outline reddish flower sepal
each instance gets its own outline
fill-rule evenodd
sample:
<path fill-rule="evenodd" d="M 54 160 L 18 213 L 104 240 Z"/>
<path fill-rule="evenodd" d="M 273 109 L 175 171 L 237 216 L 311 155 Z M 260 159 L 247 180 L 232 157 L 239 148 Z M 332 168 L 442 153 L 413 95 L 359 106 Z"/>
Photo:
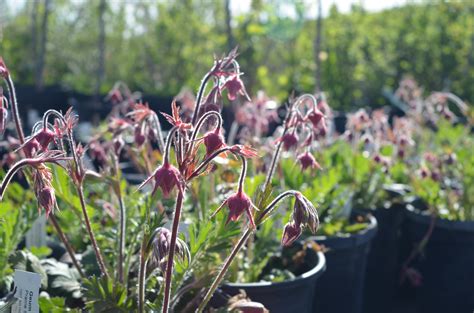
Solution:
<path fill-rule="evenodd" d="M 34 136 L 35 139 L 37 140 L 41 147 L 43 151 L 49 150 L 48 149 L 48 147 L 50 143 L 54 140 L 56 135 L 55 132 L 52 131 L 46 128 L 47 129 L 43 129 Z"/>
<path fill-rule="evenodd" d="M 238 74 L 231 76 L 225 83 L 223 87 L 223 88 L 227 89 L 228 93 L 227 94 L 228 98 L 230 101 L 234 101 L 237 97 L 238 93 L 239 94 L 245 97 L 250 101 L 250 99 L 245 89 L 245 87 L 243 83 Z"/>
<path fill-rule="evenodd" d="M 221 148 L 225 146 L 225 143 L 224 138 L 221 133 L 220 130 L 216 129 L 216 130 L 206 133 L 203 138 L 204 144 L 206 148 L 206 155 L 209 156 L 214 152 Z"/>
<path fill-rule="evenodd" d="M 298 225 L 295 223 L 288 222 L 285 226 L 281 242 L 282 247 L 283 246 L 288 246 L 292 244 L 296 239 L 298 239 L 302 232 L 302 228 L 301 225 Z"/>
<path fill-rule="evenodd" d="M 317 128 L 324 117 L 324 114 L 318 109 L 316 108 L 312 110 L 306 115 L 305 120 L 307 120 L 311 122 L 315 129 L 316 128 Z"/>
<path fill-rule="evenodd" d="M 232 195 L 225 200 L 217 209 L 212 215 L 213 216 L 219 212 L 226 204 L 229 209 L 229 216 L 226 222 L 227 225 L 230 220 L 234 222 L 238 220 L 243 213 L 246 212 L 251 226 L 251 228 L 255 229 L 255 224 L 253 219 L 253 215 L 252 208 L 255 207 L 250 198 L 242 191 L 238 191 L 238 192 Z"/>
<path fill-rule="evenodd" d="M 298 142 L 299 139 L 296 133 L 288 133 L 279 138 L 278 141 L 283 143 L 283 148 L 287 151 L 296 146 Z"/>
<path fill-rule="evenodd" d="M 320 164 L 316 161 L 312 154 L 308 152 L 307 152 L 300 154 L 297 158 L 303 171 L 309 168 L 314 169 L 314 168 L 318 169 L 322 169 L 321 168 Z"/>
<path fill-rule="evenodd" d="M 154 186 L 152 194 L 155 194 L 159 187 L 161 188 L 164 197 L 168 198 L 172 190 L 176 187 L 182 191 L 184 186 L 179 170 L 175 167 L 167 162 L 166 162 L 161 166 L 159 167 L 137 188 L 140 189 L 145 185 L 152 179 L 154 179 Z"/>

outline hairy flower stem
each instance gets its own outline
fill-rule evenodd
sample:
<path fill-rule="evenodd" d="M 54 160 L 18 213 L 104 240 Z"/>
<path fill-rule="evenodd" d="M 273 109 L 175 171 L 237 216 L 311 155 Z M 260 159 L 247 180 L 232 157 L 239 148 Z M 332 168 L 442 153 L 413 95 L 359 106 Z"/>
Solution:
<path fill-rule="evenodd" d="M 146 242 L 147 241 L 143 240 L 141 247 L 140 255 L 138 279 L 138 311 L 139 313 L 143 313 L 144 311 L 145 293 L 145 288 L 146 266 L 147 262 L 146 249 Z"/>
<path fill-rule="evenodd" d="M 267 174 L 265 182 L 263 187 L 263 191 L 264 191 L 270 186 L 276 167 L 278 163 L 283 142 L 284 141 L 280 140 L 274 152 L 268 173 Z M 293 107 L 294 106 L 290 105 L 287 110 L 287 113 L 285 118 L 284 127 L 283 131 L 281 135 L 283 137 L 288 131 L 290 127 L 290 120 L 292 116 L 293 111 Z"/>
<path fill-rule="evenodd" d="M 72 171 L 75 173 L 76 179 L 73 180 L 80 200 L 80 203 L 86 226 L 87 231 L 91 241 L 102 275 L 109 277 L 109 275 L 102 255 L 91 226 L 89 217 L 88 213 L 86 209 L 86 205 L 83 187 L 83 183 L 85 172 L 81 161 L 77 153 L 75 140 L 71 129 L 69 129 L 67 133 L 68 138 L 70 142 L 70 149 L 73 156 L 73 166 L 75 167 Z"/>
<path fill-rule="evenodd" d="M 119 203 L 120 213 L 119 238 L 119 253 L 117 267 L 117 271 L 118 281 L 122 283 L 124 282 L 124 272 L 123 268 L 124 258 L 125 243 L 126 227 L 126 210 L 120 185 L 120 175 L 119 162 L 118 157 L 115 155 L 113 156 L 116 175 L 116 181 L 112 184 L 114 184 L 113 189 L 117 197 Z"/>
<path fill-rule="evenodd" d="M 5 80 L 7 84 L 8 94 L 9 92 L 10 101 L 12 109 L 12 113 L 14 122 L 19 139 L 21 145 L 25 144 L 25 138 L 23 130 L 19 113 L 17 100 L 13 80 L 12 80 L 10 75 L 8 74 L 6 79 Z"/>
<path fill-rule="evenodd" d="M 240 155 L 240 158 L 242 162 L 242 166 L 241 171 L 239 178 L 238 185 L 238 192 L 241 193 L 243 192 L 244 183 L 246 175 L 247 169 L 247 161 L 244 157 Z"/>
<path fill-rule="evenodd" d="M 226 273 L 232 262 L 242 248 L 245 244 L 249 237 L 253 233 L 253 229 L 248 228 L 233 248 L 231 252 L 225 261 L 222 267 L 217 276 L 213 282 L 211 286 L 205 295 L 196 312 L 199 313 L 203 312 L 203 311 L 210 300 L 215 291 L 224 278 Z"/>
<path fill-rule="evenodd" d="M 192 121 L 192 125 L 196 124 L 199 113 L 201 103 L 202 99 L 207 83 L 211 77 L 213 72 L 214 66 L 212 70 L 207 73 L 206 74 L 202 80 L 199 89 L 196 101 L 195 108 L 193 112 Z"/>
<path fill-rule="evenodd" d="M 101 272 L 103 276 L 109 277 L 109 275 L 104 261 L 99 247 L 96 240 L 91 226 L 89 217 L 87 212 L 82 182 L 76 186 L 78 196 L 79 194 L 80 203 L 86 226 L 87 231 L 91 241 Z"/>
<path fill-rule="evenodd" d="M 157 115 L 158 114 L 154 114 L 153 117 L 153 121 L 154 121 L 157 132 L 158 140 L 158 144 L 160 151 L 164 151 L 165 144 L 164 142 L 163 135 L 162 131 L 161 124 Z"/>
<path fill-rule="evenodd" d="M 86 276 L 81 267 L 78 261 L 75 256 L 75 253 L 68 239 L 62 230 L 54 214 L 49 215 L 49 219 L 53 225 L 60 239 L 64 245 L 69 255 L 74 266 L 75 266 L 79 273 L 82 278 L 85 278 Z"/>
<path fill-rule="evenodd" d="M 201 313 L 204 309 L 215 291 L 224 278 L 226 273 L 232 262 L 242 248 L 246 243 L 249 238 L 255 231 L 250 228 L 248 228 L 233 248 L 231 252 L 225 261 L 218 275 L 213 282 L 210 288 L 205 295 L 203 300 L 196 311 L 196 312 Z M 265 221 L 265 217 L 271 213 L 279 202 L 285 198 L 289 196 L 297 194 L 298 192 L 293 190 L 289 190 L 281 194 L 274 199 L 265 209 L 256 221 L 257 226 Z"/>
<path fill-rule="evenodd" d="M 171 292 L 172 275 L 174 259 L 175 250 L 179 224 L 181 213 L 184 195 L 182 191 L 179 191 L 177 196 L 175 208 L 175 213 L 173 221 L 169 250 L 167 261 L 166 271 L 165 276 L 165 287 L 164 292 L 163 307 L 162 312 L 167 313 L 169 309 L 170 294 Z"/>

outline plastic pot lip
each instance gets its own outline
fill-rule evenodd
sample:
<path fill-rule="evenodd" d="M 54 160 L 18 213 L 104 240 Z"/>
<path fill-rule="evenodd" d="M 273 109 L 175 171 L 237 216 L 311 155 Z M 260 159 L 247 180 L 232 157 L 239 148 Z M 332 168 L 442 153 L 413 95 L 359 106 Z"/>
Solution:
<path fill-rule="evenodd" d="M 275 289 L 286 288 L 301 284 L 307 281 L 320 277 L 324 272 L 326 268 L 326 259 L 323 252 L 317 251 L 318 259 L 318 263 L 310 270 L 298 276 L 293 279 L 280 282 L 264 282 L 242 283 L 226 283 L 222 286 L 225 287 L 245 289 Z"/>
<path fill-rule="evenodd" d="M 455 231 L 462 231 L 474 233 L 474 221 L 453 221 L 437 217 L 436 219 L 435 226 L 438 228 Z M 412 207 L 406 206 L 407 218 L 413 221 L 424 224 L 429 225 L 432 217 L 429 213 L 425 213 Z"/>
<path fill-rule="evenodd" d="M 368 227 L 354 234 L 350 234 L 342 236 L 334 236 L 330 237 L 322 235 L 318 236 L 313 236 L 309 238 L 318 243 L 323 244 L 327 244 L 333 248 L 342 249 L 363 245 L 371 241 L 376 234 L 378 225 L 375 217 L 371 214 L 367 214 L 367 218 L 369 219 L 369 223 Z"/>

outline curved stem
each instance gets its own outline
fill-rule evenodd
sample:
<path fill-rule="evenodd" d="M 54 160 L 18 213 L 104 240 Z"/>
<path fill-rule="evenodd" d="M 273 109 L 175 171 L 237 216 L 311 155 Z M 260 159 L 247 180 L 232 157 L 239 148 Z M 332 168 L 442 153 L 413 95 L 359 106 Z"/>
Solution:
<path fill-rule="evenodd" d="M 9 93 L 12 110 L 13 119 L 15 124 L 16 129 L 20 142 L 21 146 L 25 143 L 25 137 L 24 135 L 20 117 L 19 113 L 17 100 L 13 80 L 12 80 L 10 75 L 8 74 L 6 79 L 7 87 Z"/>
<path fill-rule="evenodd" d="M 242 236 L 237 243 L 233 248 L 231 252 L 225 261 L 222 267 L 214 281 L 201 302 L 196 312 L 199 313 L 203 312 L 203 311 L 210 300 L 215 291 L 225 276 L 226 273 L 232 262 L 244 245 L 253 231 L 248 227 L 246 231 Z"/>
<path fill-rule="evenodd" d="M 178 129 L 178 127 L 173 127 L 169 132 L 166 141 L 166 143 L 164 151 L 164 160 L 163 164 L 165 164 L 169 163 L 169 155 L 172 139 L 174 135 Z"/>
<path fill-rule="evenodd" d="M 95 254 L 101 271 L 104 276 L 109 277 L 109 275 L 104 261 L 99 247 L 96 240 L 91 226 L 89 217 L 86 209 L 86 205 L 84 195 L 82 183 L 79 184 L 76 188 L 79 196 L 80 202 L 81 207 L 85 222 L 87 231 L 91 241 Z"/>
<path fill-rule="evenodd" d="M 66 122 L 62 114 L 57 111 L 58 110 L 51 109 L 49 110 L 47 110 L 43 115 L 43 121 L 42 125 L 44 130 L 46 130 L 47 129 L 48 121 L 49 116 L 53 115 L 57 118 L 62 122 L 64 127 L 66 127 Z"/>
<path fill-rule="evenodd" d="M 75 256 L 75 252 L 66 236 L 62 230 L 54 214 L 49 215 L 49 219 L 57 232 L 60 239 L 64 245 L 70 257 L 73 264 L 78 271 L 81 277 L 85 279 L 86 276 L 81 267 L 78 261 Z"/>
<path fill-rule="evenodd" d="M 263 222 L 266 216 L 270 214 L 275 208 L 278 203 L 279 202 L 285 198 L 289 196 L 293 196 L 300 192 L 293 190 L 289 190 L 282 193 L 275 198 L 262 212 L 259 216 L 256 222 L 257 226 L 258 225 Z"/>
<path fill-rule="evenodd" d="M 247 160 L 241 155 L 239 155 L 242 162 L 242 167 L 241 172 L 239 177 L 238 186 L 238 192 L 240 193 L 243 191 L 244 183 L 246 175 L 247 169 Z"/>
<path fill-rule="evenodd" d="M 195 108 L 192 117 L 192 125 L 195 125 L 199 114 L 199 110 L 200 108 L 201 102 L 205 88 L 209 79 L 211 78 L 215 65 L 213 67 L 203 78 L 200 85 L 197 97 L 196 102 Z"/>
<path fill-rule="evenodd" d="M 280 140 L 277 146 L 273 155 L 269 170 L 267 174 L 263 189 L 264 192 L 270 185 L 275 171 L 275 169 L 277 164 L 279 160 L 282 144 L 283 146 L 283 142 L 284 141 Z M 290 122 L 292 115 L 293 105 L 290 105 L 287 110 L 287 112 L 284 123 L 284 127 L 283 131 L 281 135 L 283 137 L 288 131 L 290 127 Z"/>
<path fill-rule="evenodd" d="M 163 135 L 162 131 L 161 124 L 158 117 L 156 113 L 154 114 L 153 115 L 153 120 L 157 129 L 158 143 L 158 144 L 160 151 L 164 151 L 165 144 L 164 142 Z"/>
<path fill-rule="evenodd" d="M 179 224 L 182 206 L 183 200 L 183 195 L 182 191 L 179 191 L 177 196 L 175 209 L 175 213 L 173 221 L 170 243 L 165 276 L 165 286 L 162 312 L 167 313 L 169 309 L 170 294 L 171 292 L 172 275 L 174 259 L 175 250 Z"/>
<path fill-rule="evenodd" d="M 210 111 L 208 112 L 207 112 L 203 115 L 201 117 L 198 121 L 192 133 L 190 142 L 189 147 L 187 151 L 189 153 L 193 150 L 196 139 L 200 129 L 204 123 L 210 116 L 214 115 L 217 119 L 217 121 L 216 130 L 220 131 L 223 121 L 222 123 L 222 118 L 220 114 L 216 111 Z"/>

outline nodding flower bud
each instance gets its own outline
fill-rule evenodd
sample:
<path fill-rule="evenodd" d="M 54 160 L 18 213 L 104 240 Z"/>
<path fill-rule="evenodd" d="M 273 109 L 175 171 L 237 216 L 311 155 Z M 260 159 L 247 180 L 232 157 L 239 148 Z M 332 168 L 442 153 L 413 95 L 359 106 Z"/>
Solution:
<path fill-rule="evenodd" d="M 24 151 L 27 156 L 33 156 L 41 149 L 41 145 L 40 144 L 36 139 L 37 138 L 33 138 L 29 140 L 24 144 L 23 149 Z"/>
<path fill-rule="evenodd" d="M 154 179 L 154 186 L 152 194 L 155 194 L 159 187 L 161 189 L 165 198 L 168 198 L 172 190 L 176 187 L 182 191 L 184 184 L 179 171 L 177 168 L 167 162 L 166 162 L 161 166 L 159 167 L 137 188 L 140 189 L 152 179 Z"/>
<path fill-rule="evenodd" d="M 315 128 L 318 127 L 321 121 L 324 117 L 324 115 L 319 109 L 315 108 L 316 109 L 313 109 L 306 115 L 305 120 L 309 120 Z"/>
<path fill-rule="evenodd" d="M 137 125 L 134 130 L 134 140 L 137 147 L 142 147 L 146 140 L 145 132 L 142 126 L 141 125 Z"/>
<path fill-rule="evenodd" d="M 206 148 L 206 154 L 207 156 L 211 155 L 211 154 L 224 146 L 225 146 L 225 141 L 219 129 L 216 129 L 216 130 L 209 132 L 208 133 L 204 135 L 204 144 Z"/>
<path fill-rule="evenodd" d="M 223 87 L 223 88 L 227 89 L 228 93 L 227 94 L 228 98 L 230 101 L 234 101 L 237 97 L 238 93 L 239 94 L 245 97 L 250 101 L 250 99 L 245 89 L 245 87 L 243 83 L 238 74 L 234 74 L 226 81 Z"/>
<path fill-rule="evenodd" d="M 312 154 L 308 152 L 306 152 L 301 154 L 297 157 L 297 158 L 301 166 L 301 168 L 303 171 L 309 168 L 313 169 L 315 168 L 319 170 L 321 168 L 320 164 L 316 161 Z"/>
<path fill-rule="evenodd" d="M 171 236 L 171 232 L 167 229 L 162 227 L 158 227 L 153 234 L 154 236 L 149 240 L 152 240 L 151 247 L 152 265 L 160 268 L 164 273 L 167 265 L 167 259 L 170 247 Z M 190 253 L 188 248 L 185 242 L 181 239 L 177 237 L 175 251 L 178 258 L 180 258 L 183 262 L 185 261 L 189 262 L 190 258 Z"/>
<path fill-rule="evenodd" d="M 296 147 L 297 144 L 299 139 L 295 131 L 292 133 L 287 133 L 280 138 L 279 141 L 281 141 L 283 144 L 283 149 L 287 151 L 294 147 Z"/>
<path fill-rule="evenodd" d="M 45 209 L 46 215 L 47 218 L 49 215 L 54 209 L 56 202 L 55 194 L 54 189 L 50 186 L 46 186 L 38 190 L 36 194 L 39 206 Z"/>
<path fill-rule="evenodd" d="M 313 204 L 305 197 L 301 193 L 297 192 L 295 196 L 295 202 L 292 216 L 293 220 L 296 225 L 301 225 L 308 226 L 313 234 L 316 232 L 319 226 L 319 219 L 317 211 Z"/>
<path fill-rule="evenodd" d="M 281 245 L 283 246 L 287 246 L 291 245 L 294 241 L 298 239 L 302 232 L 302 230 L 301 225 L 297 225 L 296 223 L 290 222 L 285 225 L 285 226 L 283 234 L 281 241 Z"/>
<path fill-rule="evenodd" d="M 44 129 L 43 129 L 34 136 L 34 137 L 37 141 L 41 147 L 42 150 L 44 151 L 48 150 L 48 147 L 50 143 L 54 140 L 56 134 L 52 131 L 47 128 L 46 128 Z"/>
<path fill-rule="evenodd" d="M 238 192 L 232 195 L 225 200 L 213 214 L 214 215 L 223 207 L 226 205 L 229 209 L 229 216 L 226 222 L 227 225 L 231 221 L 237 221 L 241 215 L 246 211 L 251 227 L 255 229 L 255 224 L 253 218 L 253 214 L 252 209 L 254 206 L 250 198 L 242 191 L 238 191 Z"/>

